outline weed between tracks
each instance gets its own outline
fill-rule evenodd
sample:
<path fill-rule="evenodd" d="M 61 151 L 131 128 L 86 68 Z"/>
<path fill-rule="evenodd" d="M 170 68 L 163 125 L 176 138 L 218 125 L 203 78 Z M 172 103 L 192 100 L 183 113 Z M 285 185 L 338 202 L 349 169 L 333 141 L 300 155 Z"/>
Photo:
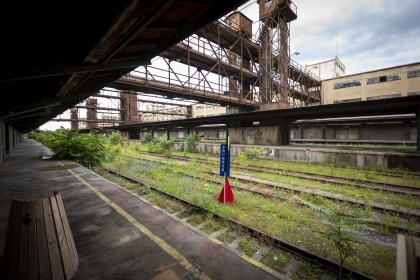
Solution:
<path fill-rule="evenodd" d="M 218 176 L 207 174 L 197 170 L 204 170 L 211 171 L 217 169 L 217 162 L 209 159 L 207 164 L 202 164 L 196 161 L 181 164 L 169 159 L 163 159 L 168 164 L 154 163 L 143 161 L 117 159 L 108 166 L 118 171 L 199 205 L 206 209 L 211 210 L 255 228 L 329 259 L 338 260 L 338 256 L 332 243 L 324 239 L 318 232 L 324 232 L 328 226 L 320 214 L 297 203 L 292 199 L 285 201 L 270 198 L 266 198 L 247 192 L 234 191 L 236 204 L 231 205 L 225 205 L 217 203 L 217 198 L 222 188 L 222 179 Z M 393 278 L 395 274 L 395 251 L 374 243 L 360 235 L 359 237 L 365 244 L 356 244 L 357 249 L 367 254 L 363 259 L 350 259 L 346 265 L 365 273 L 380 278 Z M 341 187 L 319 184 L 302 180 L 297 183 L 291 177 L 261 173 L 251 175 L 257 178 L 270 178 L 265 176 L 274 176 L 270 180 L 290 184 L 294 183 L 307 188 L 315 188 L 338 192 L 367 201 L 369 199 L 379 201 L 380 197 L 384 196 L 391 201 L 391 195 L 375 191 L 376 197 L 366 189 L 360 189 L 350 186 Z M 193 225 L 197 225 L 205 221 L 209 223 L 202 230 L 211 233 L 227 225 L 196 213 L 187 221 Z M 274 255 L 279 253 L 271 252 L 264 254 L 263 262 L 281 271 L 287 258 L 283 259 L 279 257 L 274 262 Z M 310 278 L 305 273 L 309 271 L 316 278 L 316 269 L 307 269 L 313 265 L 302 263 L 292 279 Z M 372 214 L 369 204 L 365 207 L 348 207 L 350 215 L 368 217 Z M 299 196 L 316 204 L 334 206 L 334 202 L 311 195 L 303 194 Z M 228 244 L 242 234 L 231 229 L 217 237 Z M 240 247 L 246 253 L 250 255 L 253 250 L 253 244 L 248 241 L 242 243 Z M 294 194 L 290 191 L 278 189 L 272 191 L 285 198 L 292 198 Z M 349 169 L 344 171 L 353 176 L 358 176 L 365 171 Z M 408 219 L 407 226 L 419 228 L 417 219 Z M 384 221 L 390 225 L 399 222 L 391 217 L 385 216 Z M 314 166 L 306 165 L 310 172 L 316 172 L 317 168 L 325 168 L 325 166 Z M 259 184 L 245 186 L 262 190 L 264 186 Z M 204 179 L 219 180 L 219 184 L 206 183 Z M 333 173 L 337 172 L 344 176 L 342 170 L 336 171 L 332 168 L 328 168 L 327 172 Z M 272 167 L 275 162 L 271 161 L 256 162 L 261 166 L 270 162 Z M 165 206 L 168 202 L 154 200 L 155 204 Z M 395 204 L 402 203 L 402 199 L 397 197 L 392 200 Z M 201 180 L 188 177 L 186 173 L 201 177 Z M 230 183 L 241 187 L 241 183 L 232 179 Z M 382 233 L 391 234 L 388 229 L 384 228 Z M 416 202 L 411 202 L 413 207 L 417 207 Z M 135 154 L 137 156 L 151 158 L 148 156 Z M 135 153 L 122 154 L 126 157 Z M 152 198 L 152 194 L 148 194 L 147 199 Z"/>

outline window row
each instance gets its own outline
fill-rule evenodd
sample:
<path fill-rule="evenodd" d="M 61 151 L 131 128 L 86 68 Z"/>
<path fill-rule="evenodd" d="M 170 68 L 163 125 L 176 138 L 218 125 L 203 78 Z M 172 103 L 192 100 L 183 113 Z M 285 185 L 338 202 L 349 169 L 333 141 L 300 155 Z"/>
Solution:
<path fill-rule="evenodd" d="M 383 76 L 372 78 L 368 78 L 366 82 L 366 84 L 370 84 L 384 82 L 396 80 L 401 80 L 401 74 L 393 74 L 391 75 Z"/>
<path fill-rule="evenodd" d="M 420 70 L 415 70 L 417 71 L 411 71 L 407 72 L 407 78 L 409 78 L 420 77 Z"/>
<path fill-rule="evenodd" d="M 367 100 L 376 100 L 383 99 L 392 98 L 401 97 L 401 95 L 399 92 L 398 94 L 394 94 L 384 95 L 379 96 L 367 97 Z"/>
<path fill-rule="evenodd" d="M 366 83 L 367 85 L 377 83 L 386 82 L 390 81 L 401 80 L 402 76 L 402 75 L 398 73 L 399 74 L 394 74 L 376 77 L 366 79 Z M 351 81 L 340 83 L 338 83 L 334 84 L 333 88 L 336 89 L 346 88 L 351 87 L 359 86 L 363 83 L 362 82 L 361 80 L 353 80 L 355 81 Z M 407 78 L 411 78 L 420 77 L 420 70 L 415 70 L 417 71 L 411 71 L 407 72 Z"/>
<path fill-rule="evenodd" d="M 334 101 L 334 104 L 347 103 L 353 102 L 357 102 L 361 101 L 361 98 L 356 98 L 354 99 L 338 100 Z"/>
<path fill-rule="evenodd" d="M 338 89 L 351 87 L 360 86 L 361 84 L 361 80 L 354 80 L 356 81 L 351 81 L 347 82 L 339 83 L 334 84 L 334 89 Z"/>
<path fill-rule="evenodd" d="M 376 96 L 369 97 L 368 96 L 366 100 L 377 100 L 384 99 L 401 97 L 401 93 L 397 93 L 399 94 L 392 94 Z M 357 102 L 361 101 L 361 98 L 356 98 L 354 99 L 336 100 L 335 99 L 334 104 L 347 103 L 353 102 Z M 409 92 L 408 91 L 407 96 L 413 96 L 420 95 L 420 92 Z"/>

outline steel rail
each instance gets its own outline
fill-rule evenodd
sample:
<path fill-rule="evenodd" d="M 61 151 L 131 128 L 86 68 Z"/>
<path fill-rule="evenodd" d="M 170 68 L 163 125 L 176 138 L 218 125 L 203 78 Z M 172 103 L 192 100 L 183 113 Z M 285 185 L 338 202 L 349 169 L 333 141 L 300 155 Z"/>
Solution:
<path fill-rule="evenodd" d="M 314 254 L 305 249 L 284 241 L 274 236 L 265 233 L 255 228 L 249 227 L 240 222 L 230 218 L 224 217 L 224 216 L 213 211 L 207 210 L 198 205 L 184 199 L 161 190 L 155 187 L 138 180 L 117 172 L 113 170 L 104 168 L 109 172 L 119 176 L 129 181 L 145 186 L 154 191 L 178 201 L 189 206 L 191 206 L 201 211 L 211 213 L 218 218 L 226 220 L 245 229 L 248 233 L 257 238 L 265 237 L 267 241 L 269 240 L 280 248 L 292 254 L 305 259 L 313 263 L 319 264 L 328 269 L 339 270 L 340 266 L 339 263 Z M 374 278 L 363 273 L 344 266 L 342 267 L 343 274 L 350 275 L 355 279 L 374 279 Z"/>
<path fill-rule="evenodd" d="M 274 198 L 283 201 L 288 201 L 289 199 L 281 197 L 277 195 L 272 194 L 258 191 L 230 184 L 231 187 L 240 191 L 244 191 L 252 193 L 260 196 Z M 392 225 L 386 225 L 397 231 L 415 235 L 420 237 L 420 231 L 413 230 L 403 227 Z M 184 176 L 196 179 L 203 180 L 208 183 L 220 184 L 220 181 L 218 181 L 189 174 L 184 174 Z M 369 224 L 381 226 L 385 224 L 375 220 L 371 220 L 367 223 Z M 243 179 L 234 178 L 239 182 L 250 183 L 254 182 Z M 348 202 L 352 204 L 359 204 L 354 202 L 326 197 L 324 197 L 328 199 L 339 200 L 344 202 Z M 152 160 L 151 159 L 135 158 L 142 160 L 150 162 L 159 163 L 158 161 Z M 212 175 L 217 175 L 217 173 L 200 170 L 201 172 L 206 173 Z M 278 186 L 273 186 L 266 184 L 264 185 L 270 189 L 274 189 Z M 389 211 L 388 209 L 376 208 L 376 210 Z M 351 217 L 355 217 L 357 216 L 345 215 Z M 407 215 L 412 215 L 411 213 L 407 213 Z M 296 189 L 292 191 L 296 193 Z M 360 204 L 361 206 L 365 206 L 364 204 Z M 382 211 L 378 213 L 382 215 Z M 406 218 L 404 215 L 403 217 L 405 220 Z M 291 190 L 293 189 L 286 189 Z M 128 159 L 122 159 L 127 160 Z"/>
<path fill-rule="evenodd" d="M 323 174 L 319 174 L 308 172 L 299 171 L 286 169 L 282 168 L 266 167 L 261 167 L 250 165 L 243 167 L 236 164 L 231 165 L 241 169 L 252 171 L 273 171 L 277 171 L 285 173 L 285 175 L 292 176 L 297 178 L 308 179 L 315 181 L 337 184 L 346 185 L 350 185 L 354 186 L 358 188 L 366 188 L 380 190 L 398 194 L 409 194 L 415 196 L 420 196 L 420 188 L 411 186 L 392 184 L 379 182 L 360 179 L 355 179 L 339 176 L 335 176 Z M 172 156 L 173 158 L 186 161 L 190 160 L 192 159 L 188 157 L 178 156 Z M 206 159 L 194 158 L 194 160 L 204 163 L 209 163 Z M 156 156 L 161 156 L 158 154 L 139 151 L 139 153 L 148 154 L 152 154 Z M 368 185 L 362 185 L 361 183 L 370 184 Z M 326 177 L 321 179 L 319 176 Z M 382 174 L 386 177 L 388 175 Z"/>

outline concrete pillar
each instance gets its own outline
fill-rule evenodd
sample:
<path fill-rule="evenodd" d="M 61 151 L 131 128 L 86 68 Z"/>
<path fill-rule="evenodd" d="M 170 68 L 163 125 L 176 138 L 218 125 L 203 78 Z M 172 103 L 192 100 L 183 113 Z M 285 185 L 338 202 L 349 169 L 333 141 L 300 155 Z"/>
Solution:
<path fill-rule="evenodd" d="M 281 121 L 280 124 L 279 128 L 279 132 L 278 141 L 280 146 L 283 145 L 289 145 L 290 143 L 290 131 L 289 126 L 290 122 L 285 121 Z"/>
<path fill-rule="evenodd" d="M 77 130 L 79 129 L 78 114 L 78 109 L 76 108 L 72 108 L 71 110 L 70 108 L 71 118 L 70 116 L 71 120 L 71 129 L 73 130 Z"/>
<path fill-rule="evenodd" d="M 6 148 L 6 153 L 9 154 L 13 151 L 14 146 L 13 145 L 13 127 L 9 126 L 6 127 L 7 131 Z"/>
<path fill-rule="evenodd" d="M 13 142 L 14 148 L 16 148 L 18 144 L 18 131 L 15 129 L 13 129 Z"/>
<path fill-rule="evenodd" d="M 138 123 L 139 122 L 137 106 L 137 94 L 133 91 L 129 91 L 131 92 L 121 92 L 119 96 L 123 98 L 120 103 L 121 107 L 124 111 L 121 112 L 121 120 L 125 121 L 125 125 Z"/>

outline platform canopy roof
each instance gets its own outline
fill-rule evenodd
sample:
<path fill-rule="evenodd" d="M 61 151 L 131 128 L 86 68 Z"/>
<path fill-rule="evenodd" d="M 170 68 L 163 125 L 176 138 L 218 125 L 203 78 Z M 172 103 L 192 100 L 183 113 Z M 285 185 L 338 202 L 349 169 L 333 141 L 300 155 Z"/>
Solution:
<path fill-rule="evenodd" d="M 263 111 L 250 112 L 246 113 L 198 118 L 164 121 L 134 124 L 110 127 L 103 128 L 124 131 L 134 131 L 142 129 L 165 129 L 179 127 L 193 128 L 204 125 L 224 124 L 228 127 L 243 127 L 264 126 L 279 126 L 286 128 L 293 122 L 300 120 L 306 121 L 311 120 L 317 120 L 329 118 L 346 118 L 363 117 L 392 116 L 404 114 L 420 114 L 420 96 L 408 96 L 395 98 L 348 103 L 334 104 L 296 108 L 292 109 L 282 109 Z M 81 132 L 88 132 L 90 129 L 86 129 Z M 408 119 L 411 122 L 413 118 Z"/>
<path fill-rule="evenodd" d="M 226 14 L 245 2 L 245 0 L 203 0 L 199 1 L 185 0 L 179 1 L 173 0 L 137 1 L 133 0 L 105 1 L 91 0 L 93 1 L 34 1 L 30 2 L 8 1 L 2 4 L 2 14 L 0 27 L 2 39 L 2 58 L 0 62 L 0 118 L 22 132 L 26 132 L 36 128 L 75 105 L 139 66 L 149 64 L 151 59 L 206 25 Z"/>

